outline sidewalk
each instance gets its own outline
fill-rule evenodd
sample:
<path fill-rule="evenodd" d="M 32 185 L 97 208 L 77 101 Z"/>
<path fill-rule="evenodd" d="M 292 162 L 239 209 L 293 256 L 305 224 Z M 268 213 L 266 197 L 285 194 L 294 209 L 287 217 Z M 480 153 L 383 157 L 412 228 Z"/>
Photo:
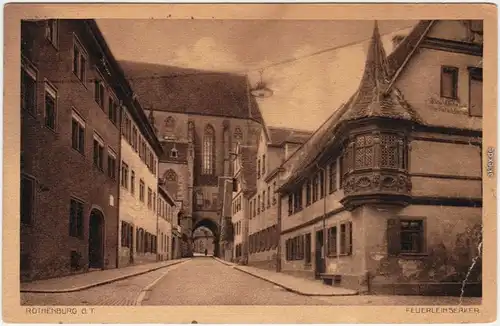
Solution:
<path fill-rule="evenodd" d="M 303 295 L 310 296 L 349 296 L 358 295 L 357 291 L 334 286 L 329 286 L 317 281 L 310 280 L 285 274 L 249 266 L 245 266 L 239 265 L 222 260 L 214 256 L 214 259 L 226 265 L 245 273 L 282 287 L 292 292 Z"/>
<path fill-rule="evenodd" d="M 43 293 L 62 293 L 80 291 L 97 286 L 106 284 L 154 271 L 163 268 L 181 263 L 191 259 L 187 258 L 137 265 L 121 268 L 95 271 L 74 275 L 30 282 L 22 283 L 20 292 Z"/>

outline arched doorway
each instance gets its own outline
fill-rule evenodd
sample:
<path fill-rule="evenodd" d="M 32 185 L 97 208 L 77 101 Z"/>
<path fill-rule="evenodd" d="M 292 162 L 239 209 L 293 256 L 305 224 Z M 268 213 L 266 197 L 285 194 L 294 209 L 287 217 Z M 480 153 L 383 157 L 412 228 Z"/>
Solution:
<path fill-rule="evenodd" d="M 203 255 L 212 256 L 215 254 L 215 249 L 214 236 L 211 230 L 204 226 L 199 226 L 195 231 L 192 238 L 193 242 L 193 252 L 199 255 Z"/>
<path fill-rule="evenodd" d="M 92 209 L 89 220 L 89 230 L 88 249 L 89 269 L 100 269 L 104 268 L 104 217 L 101 211 L 97 209 Z"/>
<path fill-rule="evenodd" d="M 220 232 L 220 228 L 218 224 L 214 221 L 210 219 L 206 218 L 205 218 L 196 222 L 192 230 L 192 236 L 194 236 L 196 230 L 202 227 L 204 227 L 210 230 L 213 236 L 212 238 L 213 240 L 213 246 L 214 256 L 217 257 L 219 256 L 219 246 Z"/>

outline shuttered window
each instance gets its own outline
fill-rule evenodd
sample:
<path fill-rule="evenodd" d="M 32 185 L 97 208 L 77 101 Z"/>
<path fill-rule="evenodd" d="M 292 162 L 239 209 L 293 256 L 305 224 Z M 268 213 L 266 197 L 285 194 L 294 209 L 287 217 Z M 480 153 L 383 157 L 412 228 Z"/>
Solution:
<path fill-rule="evenodd" d="M 458 68 L 454 67 L 441 67 L 441 97 L 453 99 L 457 99 L 458 77 Z"/>
<path fill-rule="evenodd" d="M 470 82 L 469 85 L 469 111 L 471 116 L 482 117 L 483 113 L 483 96 L 482 69 L 480 68 L 470 68 L 469 71 Z"/>
<path fill-rule="evenodd" d="M 387 238 L 388 254 L 392 256 L 403 254 L 420 254 L 425 252 L 425 231 L 424 220 L 420 219 L 406 219 L 394 218 L 387 221 Z"/>

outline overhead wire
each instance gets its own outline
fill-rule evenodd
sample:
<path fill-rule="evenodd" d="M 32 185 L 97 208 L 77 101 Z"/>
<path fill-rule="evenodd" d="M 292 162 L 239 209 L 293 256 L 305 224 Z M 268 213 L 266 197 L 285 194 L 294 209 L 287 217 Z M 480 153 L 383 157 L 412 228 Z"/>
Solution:
<path fill-rule="evenodd" d="M 364 39 L 347 43 L 340 45 L 327 48 L 307 54 L 301 56 L 295 57 L 272 63 L 267 65 L 254 68 L 230 71 L 212 71 L 188 73 L 164 74 L 166 75 L 154 74 L 147 76 L 124 76 L 127 80 L 131 81 L 138 80 L 171 79 L 187 77 L 224 74 L 247 75 L 253 72 L 262 72 L 268 69 L 286 64 L 288 64 L 322 54 L 338 50 L 352 46 L 364 43 L 370 40 L 370 37 Z M 50 82 L 55 84 L 74 83 L 82 83 L 81 79 L 75 80 L 64 79 L 60 80 L 51 80 Z M 389 33 L 382 34 L 382 36 L 386 36 L 395 33 L 411 28 L 410 26 L 398 29 Z M 91 82 L 97 79 L 90 78 L 85 81 Z M 38 82 L 44 83 L 43 80 Z"/>

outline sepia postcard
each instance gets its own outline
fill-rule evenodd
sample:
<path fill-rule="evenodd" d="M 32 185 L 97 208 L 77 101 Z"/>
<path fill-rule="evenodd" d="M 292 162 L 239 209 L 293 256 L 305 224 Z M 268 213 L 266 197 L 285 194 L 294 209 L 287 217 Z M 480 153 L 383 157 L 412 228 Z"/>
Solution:
<path fill-rule="evenodd" d="M 497 211 L 496 207 L 497 107 L 497 7 L 489 4 L 74 4 L 13 3 L 5 5 L 4 48 L 3 320 L 7 322 L 44 323 L 471 323 L 496 321 L 497 299 Z"/>

